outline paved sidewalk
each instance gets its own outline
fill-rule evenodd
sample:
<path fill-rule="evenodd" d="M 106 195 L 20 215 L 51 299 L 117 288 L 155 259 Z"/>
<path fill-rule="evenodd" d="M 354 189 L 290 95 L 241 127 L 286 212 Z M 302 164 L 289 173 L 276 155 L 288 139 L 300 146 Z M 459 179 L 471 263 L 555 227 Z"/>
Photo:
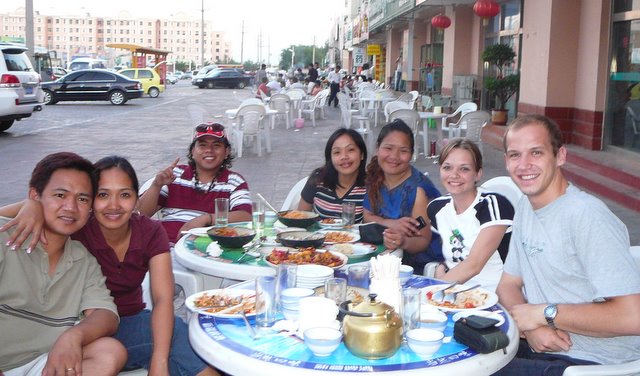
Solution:
<path fill-rule="evenodd" d="M 292 186 L 299 180 L 307 176 L 311 171 L 324 163 L 324 149 L 326 141 L 332 132 L 340 126 L 340 109 L 326 107 L 325 111 L 327 120 L 316 120 L 316 128 L 311 127 L 310 119 L 305 119 L 305 127 L 301 129 L 285 129 L 284 120 L 278 123 L 275 130 L 271 131 L 272 153 L 264 154 L 261 159 L 251 150 L 245 150 L 242 158 L 234 161 L 233 169 L 241 173 L 248 181 L 252 192 L 260 193 L 273 205 L 279 209 Z M 488 144 L 483 145 L 484 167 L 483 182 L 496 176 L 507 175 L 502 152 Z M 605 200 L 608 206 L 628 226 L 632 245 L 640 244 L 640 215 L 636 212 L 625 208 L 610 201 Z M 425 159 L 421 153 L 413 165 L 421 171 L 427 172 L 436 186 L 442 191 L 437 164 L 431 159 Z M 380 124 L 367 139 L 369 158 L 375 151 L 375 139 L 381 128 Z M 432 128 L 429 135 L 429 141 L 435 140 L 436 134 Z M 422 154 L 422 138 L 417 139 Z M 383 114 L 380 122 L 384 124 Z"/>

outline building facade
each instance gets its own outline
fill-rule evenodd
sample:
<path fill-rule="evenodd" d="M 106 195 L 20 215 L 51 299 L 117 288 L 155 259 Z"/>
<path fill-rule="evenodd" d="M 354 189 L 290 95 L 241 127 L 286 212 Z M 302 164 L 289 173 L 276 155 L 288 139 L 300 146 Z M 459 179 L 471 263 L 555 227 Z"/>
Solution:
<path fill-rule="evenodd" d="M 127 12 L 122 12 L 115 17 L 97 17 L 88 13 L 81 15 L 45 15 L 36 11 L 34 15 L 34 44 L 54 52 L 56 57 L 63 63 L 67 63 L 75 57 L 91 57 L 105 59 L 110 66 L 127 64 L 128 52 L 105 47 L 109 44 L 135 44 L 155 49 L 167 50 L 172 52 L 168 57 L 169 63 L 178 61 L 191 62 L 196 66 L 200 64 L 202 54 L 205 62 L 228 62 L 232 57 L 231 43 L 226 37 L 224 32 L 214 30 L 211 22 L 204 22 L 204 55 L 202 51 L 202 29 L 200 20 L 194 20 L 182 12 L 165 19 L 156 19 L 135 17 Z M 18 39 L 25 38 L 25 8 L 18 8 L 15 12 L 0 15 L 0 37 Z"/>
<path fill-rule="evenodd" d="M 475 101 L 484 109 L 492 109 L 495 100 L 483 90 L 483 77 L 496 73 L 481 58 L 484 47 L 498 43 L 508 44 L 517 53 L 514 62 L 506 66 L 504 74 L 520 73 L 519 91 L 509 101 L 507 107 L 512 118 L 519 114 L 544 114 L 556 120 L 562 128 L 566 142 L 591 150 L 601 150 L 611 147 L 634 153 L 640 152 L 640 2 L 623 0 L 494 0 L 500 10 L 496 16 L 484 19 L 474 12 L 475 0 L 361 0 L 359 8 L 347 1 L 345 16 L 339 19 L 340 36 L 339 47 L 344 50 L 342 65 L 355 71 L 353 51 L 380 51 L 364 59 L 375 66 L 375 79 L 392 86 L 396 71 L 400 70 L 404 91 L 418 90 L 424 94 L 434 94 L 452 97 L 454 106 L 465 101 Z M 445 14 L 451 21 L 451 25 L 444 29 L 433 27 L 432 17 Z"/>

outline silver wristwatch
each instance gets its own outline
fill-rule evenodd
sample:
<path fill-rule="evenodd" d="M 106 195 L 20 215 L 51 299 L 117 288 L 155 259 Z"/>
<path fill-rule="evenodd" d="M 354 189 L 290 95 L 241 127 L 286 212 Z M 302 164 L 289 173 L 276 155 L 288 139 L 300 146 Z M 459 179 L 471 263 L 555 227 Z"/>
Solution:
<path fill-rule="evenodd" d="M 544 309 L 544 316 L 549 326 L 554 329 L 556 328 L 554 321 L 554 320 L 557 315 L 558 310 L 557 309 L 557 305 L 555 304 L 548 304 Z"/>

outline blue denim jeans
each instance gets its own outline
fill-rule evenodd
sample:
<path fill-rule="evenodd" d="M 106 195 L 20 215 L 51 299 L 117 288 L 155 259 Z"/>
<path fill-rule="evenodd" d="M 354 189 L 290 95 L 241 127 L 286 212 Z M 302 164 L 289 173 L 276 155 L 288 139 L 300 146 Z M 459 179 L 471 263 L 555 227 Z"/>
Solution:
<path fill-rule="evenodd" d="M 521 339 L 516 357 L 501 370 L 492 375 L 497 376 L 561 376 L 566 368 L 573 365 L 593 365 L 599 363 L 556 354 L 533 352 L 526 341 Z"/>
<path fill-rule="evenodd" d="M 114 337 L 120 341 L 124 345 L 128 352 L 128 359 L 124 369 L 133 369 L 142 368 L 149 369 L 153 348 L 153 341 L 151 325 L 151 312 L 148 310 L 144 310 L 139 313 L 131 316 L 121 317 L 118 330 Z M 198 374 L 208 366 L 195 354 L 189 343 L 188 336 L 188 325 L 181 319 L 175 317 L 172 342 L 169 357 L 169 371 L 171 375 L 189 376 Z"/>

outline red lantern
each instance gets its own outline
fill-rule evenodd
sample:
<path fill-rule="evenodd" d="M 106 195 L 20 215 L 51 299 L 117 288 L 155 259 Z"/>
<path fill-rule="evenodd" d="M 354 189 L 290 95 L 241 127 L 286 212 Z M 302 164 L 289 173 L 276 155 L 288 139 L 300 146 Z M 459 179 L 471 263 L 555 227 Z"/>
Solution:
<path fill-rule="evenodd" d="M 500 6 L 493 0 L 479 0 L 474 4 L 473 9 L 476 14 L 481 17 L 486 21 L 488 18 L 492 18 L 496 16 L 500 13 Z"/>
<path fill-rule="evenodd" d="M 439 29 L 444 29 L 448 28 L 451 24 L 451 19 L 448 17 L 444 15 L 440 14 L 441 15 L 434 16 L 431 20 L 431 24 L 435 27 Z"/>

